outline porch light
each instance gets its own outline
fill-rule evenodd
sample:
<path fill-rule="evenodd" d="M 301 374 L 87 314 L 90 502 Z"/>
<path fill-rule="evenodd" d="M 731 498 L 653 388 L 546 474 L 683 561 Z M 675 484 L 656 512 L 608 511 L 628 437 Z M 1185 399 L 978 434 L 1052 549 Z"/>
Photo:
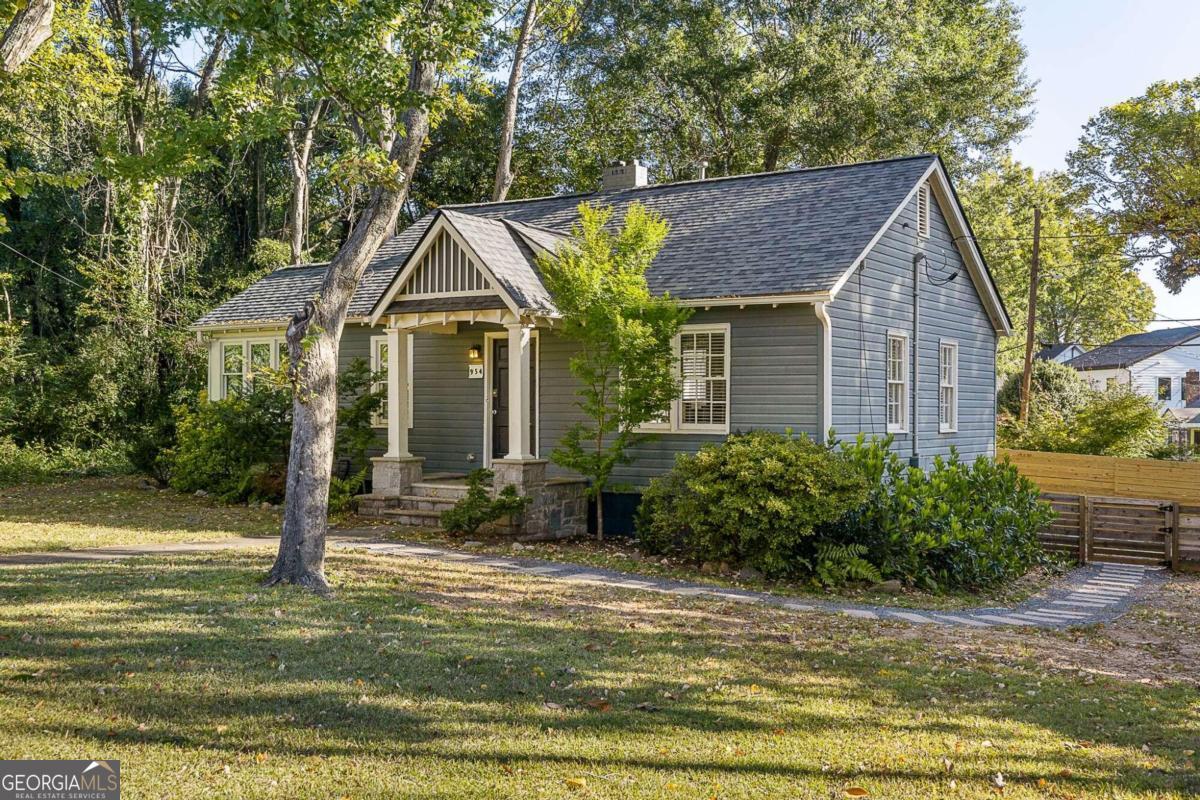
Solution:
<path fill-rule="evenodd" d="M 467 355 L 469 360 L 476 361 L 482 360 L 482 346 L 474 344 L 469 347 Z"/>

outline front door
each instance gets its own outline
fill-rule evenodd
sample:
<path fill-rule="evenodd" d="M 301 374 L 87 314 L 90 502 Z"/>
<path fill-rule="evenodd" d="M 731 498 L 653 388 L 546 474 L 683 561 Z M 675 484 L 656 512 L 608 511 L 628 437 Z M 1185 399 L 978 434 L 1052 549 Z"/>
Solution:
<path fill-rule="evenodd" d="M 509 421 L 508 413 L 509 405 L 509 344 L 507 338 L 497 338 L 492 340 L 491 369 L 491 457 L 495 459 L 504 458 L 509 451 L 508 443 Z M 530 402 L 530 441 L 533 454 L 537 455 L 537 398 L 538 338 L 533 336 L 531 343 L 531 360 L 530 377 L 531 381 Z"/>

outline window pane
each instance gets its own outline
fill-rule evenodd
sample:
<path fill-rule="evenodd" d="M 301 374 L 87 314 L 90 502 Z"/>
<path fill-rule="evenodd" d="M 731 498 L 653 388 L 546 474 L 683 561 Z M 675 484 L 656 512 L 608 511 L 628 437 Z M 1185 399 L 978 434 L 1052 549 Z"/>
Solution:
<path fill-rule="evenodd" d="M 243 362 L 243 349 L 241 344 L 235 345 L 223 345 L 223 372 L 227 374 L 241 374 Z"/>

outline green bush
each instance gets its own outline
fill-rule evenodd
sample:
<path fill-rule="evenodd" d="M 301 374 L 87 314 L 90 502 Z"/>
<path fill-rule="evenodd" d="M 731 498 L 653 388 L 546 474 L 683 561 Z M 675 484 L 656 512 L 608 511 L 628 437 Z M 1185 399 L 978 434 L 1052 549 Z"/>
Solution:
<path fill-rule="evenodd" d="M 51 480 L 127 473 L 130 469 L 129 457 L 125 447 L 115 444 L 102 444 L 87 448 L 67 446 L 51 448 L 35 443 L 21 445 L 8 438 L 0 437 L 0 485 L 40 482 Z"/>
<path fill-rule="evenodd" d="M 1031 374 L 1031 413 L 1035 417 L 1042 413 L 1049 413 L 1065 416 L 1072 415 L 1087 403 L 1093 391 L 1076 370 L 1062 363 L 1046 360 L 1035 360 Z M 1019 414 L 1022 373 L 1016 372 L 1006 377 L 997 396 L 997 412 L 1015 417 Z"/>
<path fill-rule="evenodd" d="M 452 533 L 472 535 L 483 525 L 522 512 L 530 502 L 530 498 L 519 496 L 512 485 L 504 487 L 494 498 L 487 488 L 492 485 L 494 474 L 488 469 L 475 469 L 467 475 L 467 494 L 453 507 L 443 512 L 440 517 L 442 527 Z"/>
<path fill-rule="evenodd" d="M 291 390 L 276 383 L 260 380 L 252 390 L 210 402 L 202 392 L 197 403 L 177 406 L 175 415 L 177 444 L 170 456 L 170 485 L 183 492 L 205 491 L 227 502 L 247 500 L 279 502 L 283 495 L 267 491 L 274 483 L 259 478 L 280 470 L 287 460 L 291 428 Z"/>
<path fill-rule="evenodd" d="M 877 567 L 883 578 L 895 578 L 929 589 L 981 589 L 1019 576 L 1045 557 L 1036 535 L 1054 516 L 1048 505 L 1040 500 L 1038 489 L 1007 463 L 980 457 L 972 464 L 963 463 L 953 451 L 948 459 L 938 458 L 927 472 L 910 466 L 890 450 L 891 438 L 867 441 L 860 435 L 856 442 L 841 446 L 846 458 L 858 467 L 871 486 L 867 502 L 820 532 L 821 541 L 865 547 L 862 555 Z"/>
<path fill-rule="evenodd" d="M 1002 417 L 997 432 L 999 446 L 1020 449 L 1122 457 L 1155 457 L 1163 453 L 1163 446 L 1167 439 L 1167 427 L 1154 401 L 1121 386 L 1104 392 L 1089 391 L 1087 400 L 1071 414 L 1065 415 L 1048 409 L 1032 414 L 1030 422 L 1024 426 L 1011 417 Z"/>
<path fill-rule="evenodd" d="M 847 459 L 804 436 L 754 431 L 731 436 L 724 443 L 707 445 L 694 455 L 680 454 L 672 471 L 653 480 L 643 495 L 636 524 L 640 547 L 651 553 L 678 552 L 700 561 L 724 561 L 749 565 L 771 578 L 795 574 L 810 567 L 815 527 L 833 522 L 864 501 L 868 484 Z"/>

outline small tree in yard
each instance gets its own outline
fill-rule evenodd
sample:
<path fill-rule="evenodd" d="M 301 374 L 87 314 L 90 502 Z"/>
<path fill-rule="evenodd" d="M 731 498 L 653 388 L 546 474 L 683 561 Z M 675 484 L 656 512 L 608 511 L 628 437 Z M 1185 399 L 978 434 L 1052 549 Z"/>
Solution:
<path fill-rule="evenodd" d="M 545 282 L 563 316 L 563 335 L 579 347 L 570 362 L 570 371 L 580 384 L 577 405 L 587 419 L 572 426 L 551 456 L 553 461 L 590 479 L 589 495 L 597 501 L 597 538 L 604 539 L 603 495 L 616 466 L 631 462 L 630 448 L 647 437 L 638 428 L 660 417 L 679 393 L 672 349 L 673 339 L 690 313 L 668 296 L 651 295 L 645 275 L 668 233 L 668 224 L 660 217 L 636 203 L 630 206 L 619 230 L 608 229 L 613 210 L 584 204 L 579 207 L 580 221 L 573 231 L 572 241 L 553 255 L 542 255 L 540 264 Z"/>

